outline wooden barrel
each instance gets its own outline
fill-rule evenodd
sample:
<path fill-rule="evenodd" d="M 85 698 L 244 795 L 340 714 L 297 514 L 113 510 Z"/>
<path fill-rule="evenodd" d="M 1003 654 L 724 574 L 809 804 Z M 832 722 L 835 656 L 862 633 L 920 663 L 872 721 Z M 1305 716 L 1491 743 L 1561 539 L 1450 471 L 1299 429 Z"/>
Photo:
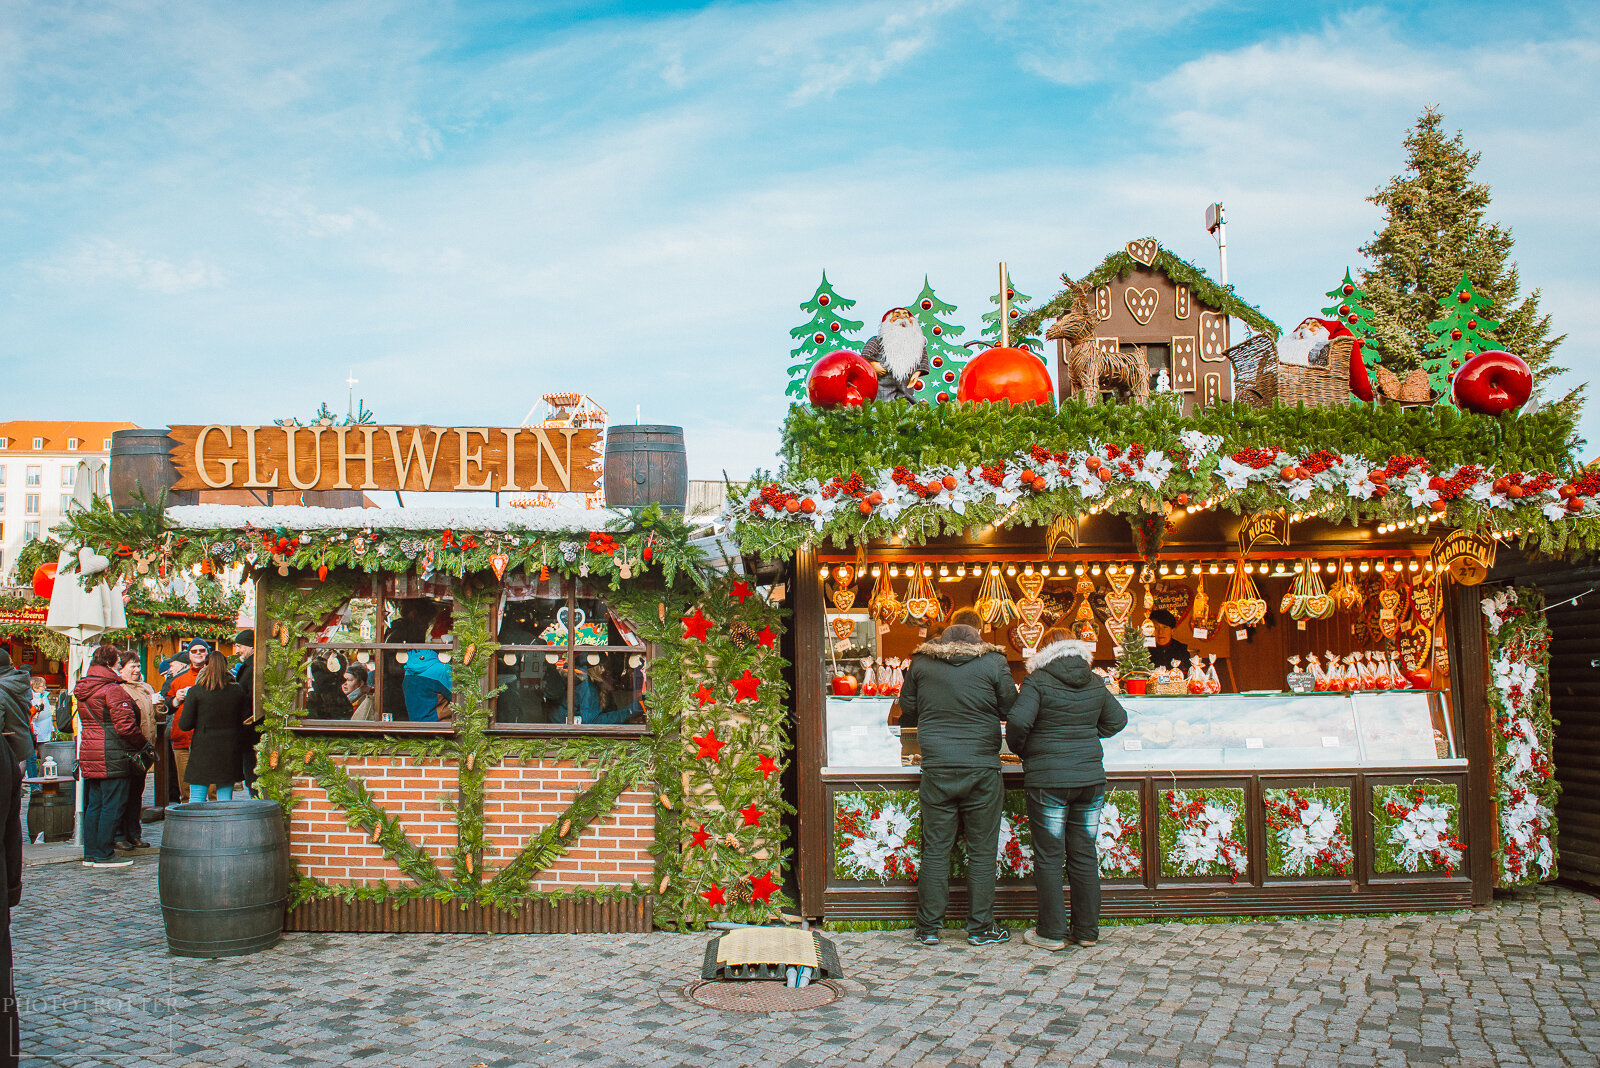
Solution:
<path fill-rule="evenodd" d="M 66 783 L 57 791 L 49 792 L 36 788 L 30 793 L 27 816 L 27 831 L 30 842 L 37 840 L 40 834 L 44 835 L 46 841 L 60 841 L 72 838 L 74 820 L 75 802 L 74 784 Z"/>
<path fill-rule="evenodd" d="M 166 491 L 166 505 L 198 504 L 198 491 L 172 491 L 178 477 L 169 452 L 177 443 L 168 436 L 166 428 L 118 430 L 113 433 L 107 482 L 115 511 L 131 511 L 142 507 L 137 495 L 141 493 L 152 507 L 161 499 L 162 492 Z"/>
<path fill-rule="evenodd" d="M 658 503 L 663 511 L 684 511 L 688 490 L 688 475 L 682 427 L 658 425 L 624 425 L 607 428 L 604 467 L 604 487 L 607 506 L 624 508 L 643 508 Z"/>
<path fill-rule="evenodd" d="M 42 770 L 43 760 L 48 756 L 53 757 L 56 764 L 56 775 L 70 777 L 77 775 L 76 743 L 72 741 L 37 743 L 37 757 Z"/>
<path fill-rule="evenodd" d="M 288 892 L 289 862 L 283 811 L 275 802 L 261 800 L 195 803 L 167 808 L 160 853 L 158 887 L 170 954 L 181 956 L 210 958 L 248 954 L 273 946 L 281 936 Z"/>

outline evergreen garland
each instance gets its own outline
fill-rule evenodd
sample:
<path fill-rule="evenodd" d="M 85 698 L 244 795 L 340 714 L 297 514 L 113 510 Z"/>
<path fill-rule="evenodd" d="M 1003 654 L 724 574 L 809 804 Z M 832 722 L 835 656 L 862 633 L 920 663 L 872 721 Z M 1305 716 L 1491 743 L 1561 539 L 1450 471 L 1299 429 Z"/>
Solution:
<path fill-rule="evenodd" d="M 1561 792 L 1552 761 L 1555 723 L 1550 706 L 1550 628 L 1544 613 L 1544 595 L 1538 587 L 1517 587 L 1486 596 L 1481 604 L 1488 618 L 1488 654 L 1490 678 L 1487 694 L 1493 725 L 1496 821 L 1496 885 L 1502 888 L 1533 884 L 1556 876 L 1558 823 L 1554 812 Z"/>

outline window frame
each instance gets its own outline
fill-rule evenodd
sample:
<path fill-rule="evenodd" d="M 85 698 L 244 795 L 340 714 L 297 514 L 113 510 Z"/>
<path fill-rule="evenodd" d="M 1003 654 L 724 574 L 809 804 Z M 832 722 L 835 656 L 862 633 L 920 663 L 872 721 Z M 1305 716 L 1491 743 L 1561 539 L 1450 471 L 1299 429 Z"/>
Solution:
<path fill-rule="evenodd" d="M 24 516 L 37 517 L 41 515 L 42 501 L 42 493 L 28 493 L 24 495 Z"/>
<path fill-rule="evenodd" d="M 24 488 L 42 488 L 42 465 L 30 465 L 26 468 L 25 475 L 25 484 Z"/>
<path fill-rule="evenodd" d="M 75 465 L 71 464 L 64 464 L 61 468 L 60 488 L 65 489 L 72 489 L 75 485 L 75 478 L 76 472 Z"/>
<path fill-rule="evenodd" d="M 24 523 L 24 541 L 34 541 L 41 540 L 41 532 L 42 526 L 40 522 L 36 521 L 28 521 Z"/>

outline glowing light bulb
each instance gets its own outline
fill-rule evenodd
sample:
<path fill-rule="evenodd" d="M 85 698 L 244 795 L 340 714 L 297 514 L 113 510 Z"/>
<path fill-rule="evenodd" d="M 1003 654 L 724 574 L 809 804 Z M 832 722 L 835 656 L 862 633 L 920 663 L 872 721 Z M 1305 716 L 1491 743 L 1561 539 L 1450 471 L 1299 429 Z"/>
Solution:
<path fill-rule="evenodd" d="M 1362 560 L 1359 565 L 1359 571 L 1366 574 L 1370 569 L 1368 560 Z"/>
<path fill-rule="evenodd" d="M 871 569 L 871 574 L 874 578 L 881 577 L 882 569 L 880 565 L 874 565 Z"/>
<path fill-rule="evenodd" d="M 1415 572 L 1419 571 L 1419 562 L 1414 558 L 1408 562 L 1408 571 Z"/>
<path fill-rule="evenodd" d="M 1083 565 L 1079 564 L 1074 567 L 1073 571 L 1074 575 L 1080 577 L 1085 574 L 1085 569 Z"/>
<path fill-rule="evenodd" d="M 899 577 L 899 569 L 897 566 L 891 565 L 889 569 L 889 574 L 891 578 Z"/>

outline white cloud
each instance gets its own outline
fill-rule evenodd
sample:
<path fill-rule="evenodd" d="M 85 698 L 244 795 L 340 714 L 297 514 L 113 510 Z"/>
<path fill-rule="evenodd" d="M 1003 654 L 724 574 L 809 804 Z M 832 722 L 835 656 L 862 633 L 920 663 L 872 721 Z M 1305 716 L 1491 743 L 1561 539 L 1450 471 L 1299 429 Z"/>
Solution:
<path fill-rule="evenodd" d="M 182 265 L 105 239 L 83 243 L 77 250 L 63 257 L 40 265 L 37 270 L 42 277 L 67 285 L 90 286 L 102 283 L 124 283 L 136 289 L 170 295 L 220 287 L 226 282 L 226 274 L 218 267 L 195 258 Z"/>

